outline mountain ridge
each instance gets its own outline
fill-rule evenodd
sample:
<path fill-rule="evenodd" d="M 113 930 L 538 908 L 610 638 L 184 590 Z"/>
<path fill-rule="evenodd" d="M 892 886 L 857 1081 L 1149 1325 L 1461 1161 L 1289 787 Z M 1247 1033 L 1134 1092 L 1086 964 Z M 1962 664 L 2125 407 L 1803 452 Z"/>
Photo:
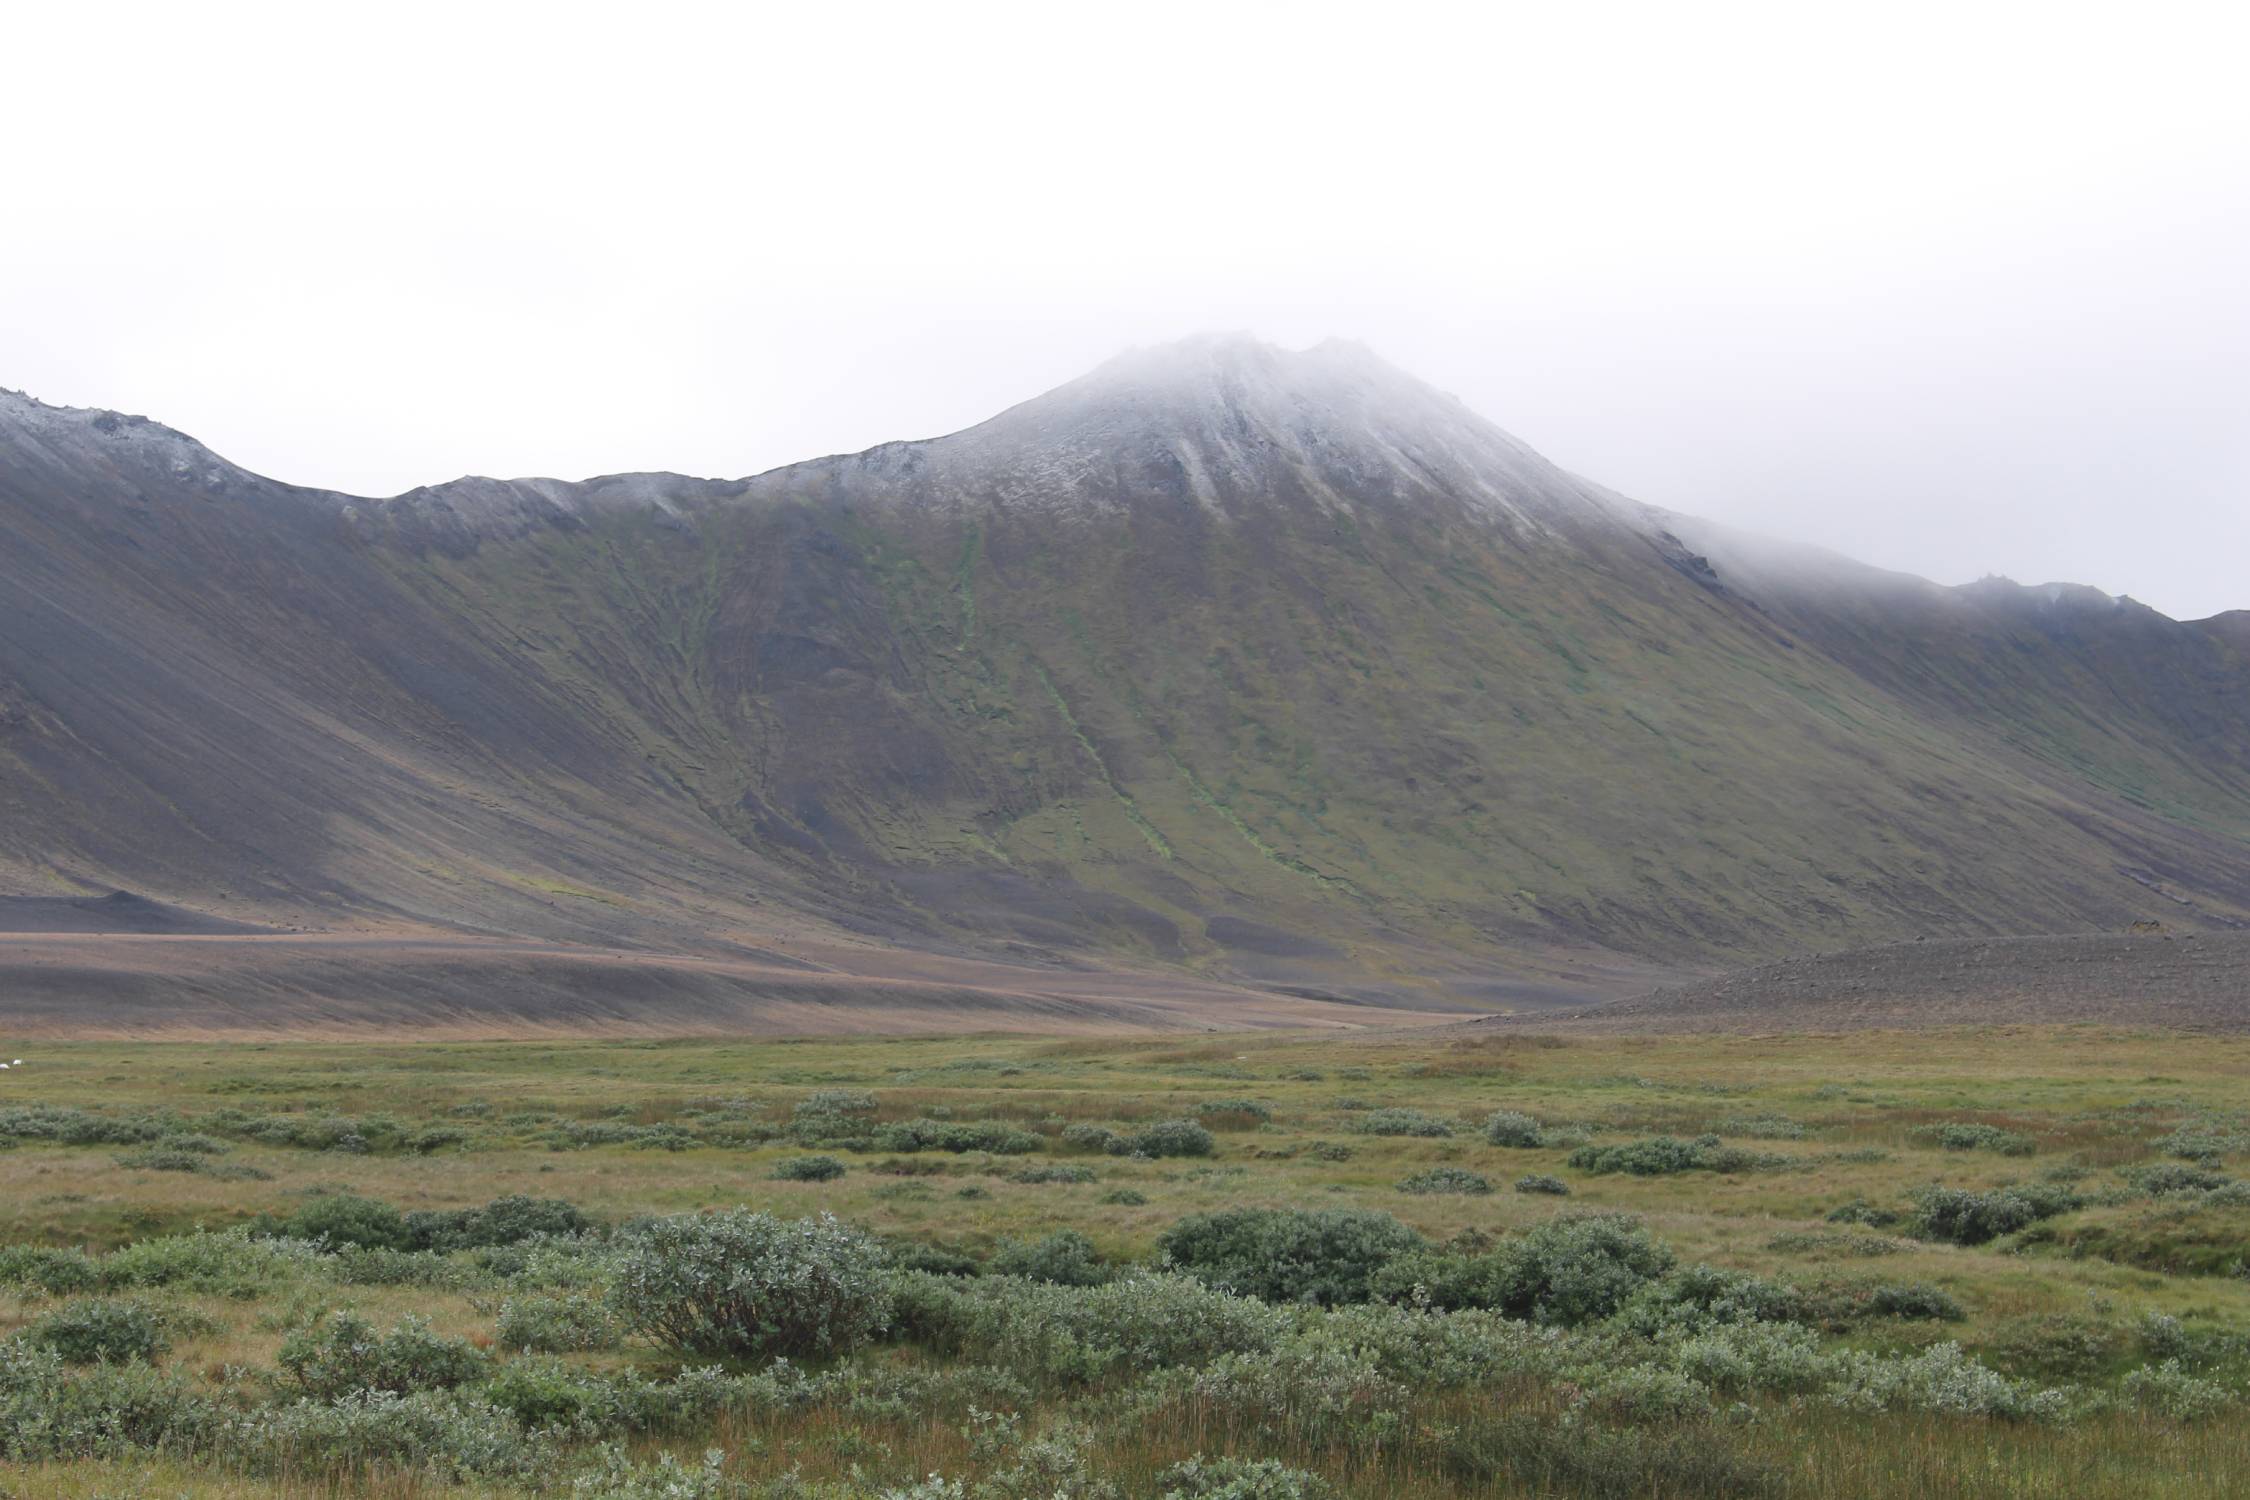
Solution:
<path fill-rule="evenodd" d="M 0 837 L 0 891 L 122 887 L 252 920 L 416 923 L 542 939 L 663 945 L 848 941 L 1078 963 L 1130 957 L 1255 983 L 1424 993 L 1470 1004 L 1500 980 L 1609 958 L 1685 969 L 1935 932 L 1966 936 L 2114 925 L 2157 913 L 2223 927 L 2250 920 L 2250 631 L 2175 621 L 2102 595 L 1933 585 L 1646 507 L 1563 471 L 1464 406 L 1359 349 L 1334 343 L 1294 354 L 1227 338 L 1133 353 L 965 430 L 720 481 L 641 473 L 582 481 L 461 479 L 374 501 L 263 480 L 159 424 L 0 399 L 0 786 L 16 814 Z"/>

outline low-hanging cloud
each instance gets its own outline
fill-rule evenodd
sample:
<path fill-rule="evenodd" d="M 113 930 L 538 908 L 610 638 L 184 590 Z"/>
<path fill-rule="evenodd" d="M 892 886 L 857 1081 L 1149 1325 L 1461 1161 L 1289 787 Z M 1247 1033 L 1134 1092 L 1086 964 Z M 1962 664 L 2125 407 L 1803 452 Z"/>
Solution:
<path fill-rule="evenodd" d="M 1351 336 L 1460 396 L 1552 457 L 1639 499 L 1789 535 L 1952 582 L 1988 572 L 2087 581 L 2186 617 L 2250 603 L 2238 564 L 2250 542 L 2250 110 L 2209 7 L 2149 7 L 2096 26 L 2050 9 L 1887 7 L 1879 19 L 1791 7 L 1458 15 L 1408 6 L 1336 23 L 1245 8 L 1138 7 L 1131 23 L 1028 6 L 850 16 L 654 7 L 602 26 L 547 9 L 396 6 L 370 16 L 262 6 L 32 13 L 12 19 L 11 186 L 0 256 L 0 381 L 56 401 L 145 411 L 278 478 L 381 494 L 467 472 L 586 474 L 653 467 L 725 475 L 969 424 L 1129 346 L 1209 328 L 1247 328 L 1292 345 Z"/>

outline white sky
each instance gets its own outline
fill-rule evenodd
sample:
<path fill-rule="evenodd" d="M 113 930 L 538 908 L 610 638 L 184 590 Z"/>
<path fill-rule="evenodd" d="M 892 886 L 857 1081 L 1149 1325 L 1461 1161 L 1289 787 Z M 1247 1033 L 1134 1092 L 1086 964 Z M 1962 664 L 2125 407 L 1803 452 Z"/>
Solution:
<path fill-rule="evenodd" d="M 1801 538 L 1955 583 L 1987 572 L 2091 582 L 2185 617 L 2250 604 L 2250 97 L 2228 5 L 2123 5 L 1277 5 L 40 5 L 0 3 L 0 381 L 51 401 L 145 412 L 276 478 L 380 494 L 469 472 L 571 476 L 648 467 L 725 476 L 970 424 L 1133 344 L 1238 327 L 1290 344 L 1357 336 L 1568 465 L 1642 499 Z"/>

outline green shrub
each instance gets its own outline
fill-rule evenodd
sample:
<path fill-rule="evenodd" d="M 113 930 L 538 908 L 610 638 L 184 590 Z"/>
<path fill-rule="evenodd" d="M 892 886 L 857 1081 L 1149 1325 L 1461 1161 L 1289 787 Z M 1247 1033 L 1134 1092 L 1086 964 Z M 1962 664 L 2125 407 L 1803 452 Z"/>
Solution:
<path fill-rule="evenodd" d="M 98 1263 L 100 1283 L 104 1288 L 169 1287 L 246 1299 L 268 1295 L 284 1283 L 310 1273 L 323 1259 L 315 1247 L 300 1241 L 256 1240 L 244 1229 L 215 1232 L 200 1231 L 137 1241 L 116 1251 Z"/>
<path fill-rule="evenodd" d="M 1097 1175 L 1091 1168 L 1071 1163 L 1028 1166 L 1009 1174 L 1008 1180 L 1014 1183 L 1028 1185 L 1043 1185 L 1058 1184 L 1073 1185 L 1089 1183 L 1097 1180 Z"/>
<path fill-rule="evenodd" d="M 574 1433 L 609 1433 L 631 1428 L 626 1410 L 641 1380 L 629 1371 L 612 1377 L 571 1363 L 534 1354 L 505 1361 L 479 1391 L 479 1395 L 529 1428 L 562 1430 Z"/>
<path fill-rule="evenodd" d="M 887 1125 L 876 1131 L 873 1140 L 876 1149 L 906 1153 L 936 1150 L 955 1154 L 981 1150 L 995 1154 L 1024 1154 L 1040 1149 L 1044 1142 L 1042 1136 L 999 1122 L 950 1122 L 924 1118 Z"/>
<path fill-rule="evenodd" d="M 1129 1206 L 1145 1206 L 1149 1201 L 1146 1195 L 1135 1189 L 1128 1187 L 1120 1187 L 1103 1194 L 1099 1201 L 1106 1205 Z"/>
<path fill-rule="evenodd" d="M 1202 1125 L 1190 1120 L 1170 1120 L 1156 1123 L 1132 1133 L 1111 1147 L 1112 1153 L 1156 1158 L 1181 1157 L 1208 1157 L 1215 1154 L 1216 1144 L 1211 1132 Z"/>
<path fill-rule="evenodd" d="M 410 1316 L 402 1318 L 388 1335 L 378 1335 L 372 1323 L 354 1314 L 342 1313 L 284 1338 L 276 1361 L 295 1386 L 311 1398 L 331 1399 L 357 1392 L 403 1393 L 451 1389 L 481 1379 L 487 1367 L 486 1357 L 465 1340 L 432 1333 L 426 1320 Z"/>
<path fill-rule="evenodd" d="M 1632 1216 L 1613 1214 L 1566 1214 L 1480 1255 L 1429 1253 L 1399 1256 L 1372 1278 L 1375 1294 L 1392 1301 L 1423 1301 L 1442 1309 L 1488 1309 L 1542 1324 L 1574 1326 L 1610 1317 L 1641 1287 L 1672 1269 L 1674 1254 Z"/>
<path fill-rule="evenodd" d="M 331 1254 L 323 1268 L 325 1281 L 344 1286 L 403 1286 L 450 1290 L 479 1290 L 489 1285 L 493 1279 L 487 1271 L 472 1263 L 430 1252 L 346 1247 Z"/>
<path fill-rule="evenodd" d="M 872 1115 L 878 1110 L 878 1100 L 873 1093 L 866 1090 L 831 1088 L 816 1090 L 792 1106 L 792 1117 L 834 1118 Z"/>
<path fill-rule="evenodd" d="M 508 1246 L 543 1237 L 570 1237 L 585 1234 L 597 1227 L 589 1217 L 568 1201 L 512 1195 L 497 1198 L 480 1208 L 414 1213 L 404 1218 L 406 1248 L 443 1253 Z"/>
<path fill-rule="evenodd" d="M 1648 1232 L 1638 1219 L 1622 1214 L 1566 1215 L 1534 1228 L 1503 1250 L 1511 1264 L 1508 1294 L 1500 1309 L 1539 1322 L 1571 1326 L 1608 1316 L 1640 1285 L 1671 1270 L 1675 1258 L 1671 1250 Z"/>
<path fill-rule="evenodd" d="M 1059 1136 L 1064 1145 L 1081 1150 L 1111 1154 L 1123 1154 L 1116 1144 L 1120 1139 L 1117 1133 L 1103 1127 L 1085 1123 L 1074 1123 L 1065 1127 Z"/>
<path fill-rule="evenodd" d="M 1486 1141 L 1495 1146 L 1515 1148 L 1537 1148 L 1544 1144 L 1543 1132 L 1540 1123 L 1531 1115 L 1509 1110 L 1499 1110 L 1488 1117 L 1483 1130 Z"/>
<path fill-rule="evenodd" d="M 2193 1422 L 2207 1420 L 2234 1405 L 2237 1398 L 2226 1387 L 2186 1372 L 2176 1358 L 2157 1366 L 2143 1366 L 2128 1373 L 2120 1387 L 2127 1401 L 2138 1409 L 2176 1421 Z"/>
<path fill-rule="evenodd" d="M 1293 1319 L 1287 1310 L 1214 1289 L 1186 1276 L 1134 1273 L 1089 1289 L 1054 1286 L 1003 1277 L 967 1279 L 909 1273 L 897 1277 L 897 1323 L 903 1335 L 939 1355 L 1004 1361 L 1012 1371 L 1070 1383 L 1094 1382 L 1116 1374 L 1203 1363 L 1226 1353 L 1253 1353 L 1273 1349 L 1289 1332 Z"/>
<path fill-rule="evenodd" d="M 1828 1398 L 1833 1404 L 1851 1411 L 1920 1411 L 1955 1416 L 1980 1416 L 2019 1420 L 2054 1421 L 2067 1414 L 2070 1403 L 2063 1391 L 2040 1389 L 2012 1379 L 1968 1357 L 1955 1342 L 1939 1343 L 1913 1357 L 1887 1358 L 1848 1349 L 1836 1356 L 1837 1378 Z"/>
<path fill-rule="evenodd" d="M 2085 1318 L 2061 1314 L 2013 1321 L 2001 1327 L 1986 1343 L 1985 1356 L 2008 1374 L 2062 1380 L 2085 1380 L 2100 1374 L 2118 1354 L 2124 1339 L 2119 1328 Z"/>
<path fill-rule="evenodd" d="M 730 1376 L 715 1366 L 685 1370 L 669 1381 L 651 1381 L 631 1370 L 595 1370 L 547 1356 L 535 1355 L 506 1361 L 478 1394 L 529 1427 L 562 1429 L 577 1438 L 608 1439 L 656 1434 L 706 1431 L 723 1410 L 740 1406 L 757 1379 Z M 775 1368 L 803 1381 L 785 1361 Z"/>
<path fill-rule="evenodd" d="M 534 1481 L 552 1462 L 551 1438 L 527 1433 L 511 1414 L 474 1397 L 451 1391 L 422 1391 L 402 1396 L 384 1391 L 358 1391 L 331 1402 L 307 1399 L 288 1405 L 264 1407 L 229 1421 L 222 1439 L 225 1451 L 256 1472 L 350 1474 L 377 1468 L 426 1474 L 457 1481 Z"/>
<path fill-rule="evenodd" d="M 1652 1338 L 1740 1323 L 1797 1321 L 1807 1317 L 1806 1298 L 1797 1288 L 1748 1273 L 1700 1265 L 1673 1271 L 1636 1289 L 1615 1314 L 1618 1325 Z"/>
<path fill-rule="evenodd" d="M 1171 1226 L 1159 1237 L 1159 1248 L 1168 1263 L 1216 1288 L 1273 1302 L 1306 1302 L 1328 1305 L 1368 1300 L 1376 1272 L 1392 1259 L 1426 1245 L 1419 1234 L 1389 1214 L 1356 1209 L 1297 1210 L 1245 1208 L 1194 1215 Z"/>
<path fill-rule="evenodd" d="M 1155 1482 L 1162 1487 L 1158 1500 L 1325 1500 L 1333 1493 L 1325 1481 L 1310 1473 L 1289 1467 L 1274 1459 L 1207 1458 L 1201 1453 L 1160 1473 Z"/>
<path fill-rule="evenodd" d="M 1567 1196 L 1571 1192 L 1568 1184 L 1557 1176 L 1538 1174 L 1528 1174 L 1516 1180 L 1513 1185 L 1514 1191 L 1520 1194 Z"/>
<path fill-rule="evenodd" d="M 1704 1387 L 1736 1395 L 1759 1393 L 1807 1393 L 1823 1388 L 1830 1376 L 1829 1360 L 1819 1350 L 1817 1337 L 1811 1330 L 1795 1323 L 1745 1321 L 1715 1324 L 1673 1345 L 1670 1355 L 1672 1367 Z"/>
<path fill-rule="evenodd" d="M 1443 1138 L 1452 1136 L 1455 1130 L 1449 1121 L 1417 1109 L 1398 1107 L 1371 1110 L 1351 1122 L 1350 1127 L 1355 1133 L 1374 1136 Z"/>
<path fill-rule="evenodd" d="M 51 1351 L 67 1364 L 118 1363 L 135 1360 L 152 1361 L 169 1347 L 169 1339 L 157 1314 L 140 1302 L 98 1298 L 73 1301 L 31 1324 L 21 1337 L 34 1346 Z"/>
<path fill-rule="evenodd" d="M 2142 1193 L 2158 1196 L 2195 1192 L 2206 1192 L 2228 1186 L 2232 1180 L 2224 1174 L 2202 1167 L 2183 1163 L 2158 1163 L 2126 1174 L 2133 1186 Z"/>
<path fill-rule="evenodd" d="M 1593 1409 L 1605 1415 L 1632 1423 L 1677 1424 L 1710 1415 L 1713 1405 L 1710 1389 L 1692 1376 L 1670 1367 L 1644 1363 L 1616 1368 L 1600 1368 L 1590 1375 L 1585 1388 Z"/>
<path fill-rule="evenodd" d="M 2037 1150 L 2037 1143 L 2032 1137 L 1985 1123 L 1971 1122 L 1954 1122 L 1918 1128 L 1913 1134 L 1919 1138 L 1932 1141 L 1948 1151 L 1989 1150 L 2012 1156 L 2031 1155 Z"/>
<path fill-rule="evenodd" d="M 1938 1186 L 1929 1187 L 1920 1194 L 1913 1232 L 1924 1238 L 1968 1246 L 1979 1245 L 2077 1207 L 2080 1202 L 2076 1195 L 2056 1185 L 2031 1185 L 1981 1192 Z"/>
<path fill-rule="evenodd" d="M 1217 1417 L 1232 1427 L 1307 1445 L 1366 1440 L 1396 1428 L 1402 1417 L 1406 1388 L 1381 1370 L 1369 1352 L 1319 1337 L 1304 1337 L 1256 1354 L 1227 1354 L 1195 1369 L 1172 1371 L 1154 1378 L 1147 1395 L 1188 1405 L 1200 1421 Z"/>
<path fill-rule="evenodd" d="M 217 1407 L 173 1373 L 160 1371 L 145 1363 L 103 1364 L 71 1371 L 55 1353 L 20 1339 L 0 1340 L 0 1458 L 23 1461 L 64 1460 L 159 1448 L 196 1449 L 206 1446 L 220 1419 Z"/>
<path fill-rule="evenodd" d="M 284 1237 L 320 1244 L 330 1249 L 355 1246 L 384 1249 L 414 1249 L 404 1216 L 390 1204 L 354 1195 L 340 1194 L 317 1198 L 282 1223 L 281 1232 Z"/>
<path fill-rule="evenodd" d="M 1689 1171 L 1736 1173 L 1787 1163 L 1788 1158 L 1764 1156 L 1736 1147 L 1725 1146 L 1716 1136 L 1707 1135 L 1686 1140 L 1663 1135 L 1610 1146 L 1586 1146 L 1573 1151 L 1567 1161 L 1574 1168 L 1596 1174 L 1624 1173 L 1639 1176 L 1665 1175 Z"/>
<path fill-rule="evenodd" d="M 0 1284 L 30 1287 L 53 1294 L 69 1294 L 93 1289 L 100 1279 L 97 1263 L 81 1251 L 20 1245 L 0 1247 Z"/>
<path fill-rule="evenodd" d="M 1080 1232 L 1064 1230 L 1030 1243 L 1008 1241 L 995 1253 L 988 1269 L 995 1275 L 1021 1277 L 1033 1281 L 1066 1286 L 1095 1286 L 1111 1280 L 1112 1270 L 1102 1262 L 1090 1240 Z"/>
<path fill-rule="evenodd" d="M 1873 1319 L 1960 1321 L 1967 1315 L 1953 1295 L 1927 1282 L 1891 1282 L 1855 1279 L 1823 1279 L 1798 1287 L 1802 1306 L 1795 1315 L 1799 1320 L 1833 1331 L 1844 1331 Z"/>
<path fill-rule="evenodd" d="M 1559 1379 L 1578 1356 L 1570 1336 L 1485 1309 L 1444 1309 L 1370 1302 L 1321 1311 L 1317 1319 L 1323 1335 L 1367 1352 L 1386 1373 L 1420 1389 L 1485 1389 L 1505 1380 L 1528 1378 Z"/>
<path fill-rule="evenodd" d="M 1398 1191 L 1419 1195 L 1484 1195 L 1492 1192 L 1492 1184 L 1483 1176 L 1459 1167 L 1441 1166 L 1402 1180 L 1396 1185 Z"/>
<path fill-rule="evenodd" d="M 610 1300 L 627 1324 L 673 1349 L 722 1357 L 823 1356 L 849 1352 L 884 1327 L 891 1313 L 883 1250 L 873 1238 L 828 1216 L 787 1222 L 768 1214 L 741 1210 L 657 1219 L 633 1232 L 619 1256 Z"/>
<path fill-rule="evenodd" d="M 1942 1289 L 1928 1283 L 1918 1282 L 1907 1283 L 1879 1282 L 1865 1287 L 1864 1306 L 1868 1315 L 1907 1320 L 1961 1321 L 1967 1315 L 1958 1300 Z"/>
<path fill-rule="evenodd" d="M 504 1300 L 495 1319 L 496 1341 L 504 1348 L 523 1352 L 556 1353 L 616 1348 L 621 1332 L 616 1317 L 603 1303 L 583 1297 L 530 1296 Z"/>
<path fill-rule="evenodd" d="M 1842 1224 L 1854 1224 L 1872 1228 L 1889 1228 L 1899 1225 L 1906 1217 L 1897 1211 L 1869 1204 L 1856 1198 L 1830 1211 L 1825 1217 L 1827 1222 Z"/>
<path fill-rule="evenodd" d="M 776 1180 L 821 1182 L 834 1180 L 846 1175 L 846 1165 L 832 1155 L 802 1155 L 782 1159 L 775 1167 L 771 1175 Z"/>
<path fill-rule="evenodd" d="M 133 1145 L 151 1143 L 179 1132 L 179 1124 L 169 1117 L 150 1115 L 106 1116 L 67 1106 L 33 1105 L 0 1109 L 0 1139 L 46 1141 L 63 1145 Z"/>
<path fill-rule="evenodd" d="M 726 1455 L 721 1449 L 708 1449 L 699 1464 L 691 1465 L 666 1452 L 645 1463 L 633 1461 L 620 1446 L 605 1446 L 589 1469 L 574 1479 L 570 1493 L 574 1500 L 748 1500 L 752 1493 L 749 1484 L 730 1478 L 725 1471 Z"/>
<path fill-rule="evenodd" d="M 2153 1142 L 2154 1147 L 2165 1154 L 2208 1165 L 2214 1164 L 2225 1157 L 2250 1149 L 2250 1137 L 2225 1122 L 2214 1120 L 2200 1120 L 2185 1123 Z"/>

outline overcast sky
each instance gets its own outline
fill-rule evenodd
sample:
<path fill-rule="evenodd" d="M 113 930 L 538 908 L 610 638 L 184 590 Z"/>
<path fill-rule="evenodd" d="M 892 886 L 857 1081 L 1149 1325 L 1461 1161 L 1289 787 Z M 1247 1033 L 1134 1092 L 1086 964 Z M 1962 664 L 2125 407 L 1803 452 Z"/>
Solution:
<path fill-rule="evenodd" d="M 724 476 L 970 424 L 1134 344 L 1237 328 L 1293 345 L 1352 336 L 1462 398 L 1564 464 L 1645 500 L 1756 527 L 1955 583 L 1987 573 L 2089 582 L 2187 617 L 2250 604 L 2250 100 L 2227 5 L 1706 5 L 1280 6 L 669 5 L 10 6 L 0 256 L 0 386 L 156 416 L 259 472 L 375 495 L 472 472 L 571 476 L 648 467 Z"/>

